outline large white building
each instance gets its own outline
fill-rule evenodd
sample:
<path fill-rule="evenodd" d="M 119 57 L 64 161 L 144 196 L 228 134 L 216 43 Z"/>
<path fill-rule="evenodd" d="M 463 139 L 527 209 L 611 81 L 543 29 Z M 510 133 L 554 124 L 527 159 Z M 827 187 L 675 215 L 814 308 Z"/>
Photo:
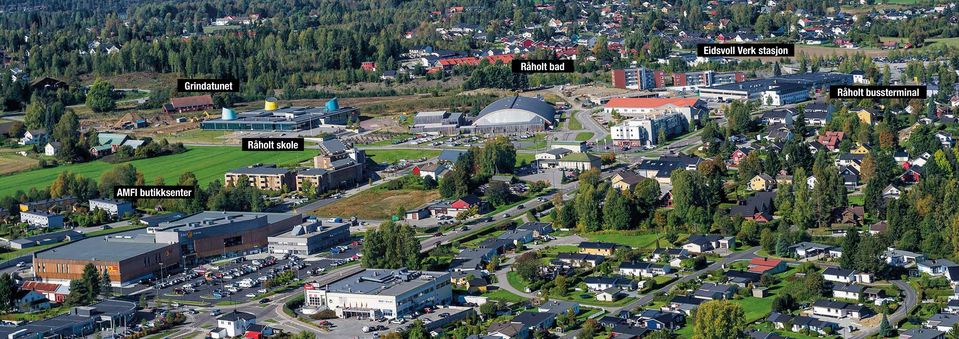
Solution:
<path fill-rule="evenodd" d="M 452 299 L 450 272 L 412 271 L 402 269 L 366 269 L 327 285 L 311 284 L 304 285 L 306 306 L 334 310 L 338 317 L 379 318 L 395 319 L 433 305 L 449 304 Z"/>
<path fill-rule="evenodd" d="M 627 120 L 610 128 L 611 139 L 615 145 L 620 146 L 640 147 L 641 146 L 654 146 L 666 140 L 659 140 L 661 130 L 663 134 L 667 138 L 679 135 L 688 130 L 690 124 L 681 113 L 674 112 L 649 119 L 645 118 L 632 120 Z"/>
<path fill-rule="evenodd" d="M 90 199 L 89 202 L 91 212 L 96 209 L 101 209 L 113 216 L 118 216 L 122 217 L 128 214 L 135 212 L 131 202 L 109 199 Z"/>
<path fill-rule="evenodd" d="M 620 115 L 629 118 L 652 119 L 676 113 L 680 113 L 687 122 L 687 126 L 691 122 L 699 123 L 705 118 L 708 108 L 705 102 L 697 98 L 613 98 L 608 101 L 604 107 L 604 113 L 611 115 L 614 111 Z"/>

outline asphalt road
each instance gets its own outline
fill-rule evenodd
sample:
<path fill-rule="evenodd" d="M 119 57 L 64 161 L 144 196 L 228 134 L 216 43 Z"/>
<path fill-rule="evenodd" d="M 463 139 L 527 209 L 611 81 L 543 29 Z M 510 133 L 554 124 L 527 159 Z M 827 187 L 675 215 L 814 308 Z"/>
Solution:
<path fill-rule="evenodd" d="M 889 323 L 894 325 L 897 324 L 906 318 L 918 304 L 918 293 L 914 288 L 905 281 L 899 280 L 894 280 L 890 282 L 904 292 L 904 298 L 901 306 L 893 313 L 888 316 Z M 876 327 L 864 328 L 860 331 L 856 332 L 851 338 L 856 339 L 863 339 L 879 332 L 879 328 L 877 325 Z"/>
<path fill-rule="evenodd" d="M 632 311 L 652 302 L 656 294 L 665 293 L 677 285 L 691 280 L 696 279 L 704 274 L 723 268 L 724 266 L 736 261 L 753 259 L 756 252 L 762 247 L 756 246 L 744 251 L 736 252 L 717 261 L 703 269 L 694 272 L 688 275 L 682 277 L 658 289 L 650 292 L 634 301 L 621 307 L 613 312 L 614 314 L 622 310 L 627 310 Z"/>

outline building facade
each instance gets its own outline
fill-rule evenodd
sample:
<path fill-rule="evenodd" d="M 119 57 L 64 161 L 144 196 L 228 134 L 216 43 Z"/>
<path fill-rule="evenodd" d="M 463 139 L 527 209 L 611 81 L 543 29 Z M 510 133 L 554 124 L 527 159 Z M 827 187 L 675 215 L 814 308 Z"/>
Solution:
<path fill-rule="evenodd" d="M 325 285 L 312 283 L 305 285 L 305 302 L 307 306 L 333 310 L 341 318 L 357 317 L 363 319 L 374 319 L 378 318 L 395 319 L 411 314 L 426 307 L 449 304 L 452 299 L 452 287 L 449 272 L 410 271 L 405 269 L 366 269 L 335 282 Z"/>

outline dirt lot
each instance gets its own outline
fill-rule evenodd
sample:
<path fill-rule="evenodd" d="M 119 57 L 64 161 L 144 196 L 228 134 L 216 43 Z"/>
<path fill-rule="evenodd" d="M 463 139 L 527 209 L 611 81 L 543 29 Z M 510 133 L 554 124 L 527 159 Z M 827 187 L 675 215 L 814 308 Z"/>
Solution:
<path fill-rule="evenodd" d="M 372 219 L 379 220 L 388 218 L 400 207 L 407 209 L 418 207 L 439 198 L 439 194 L 436 190 L 430 191 L 408 190 L 385 190 L 371 189 L 323 207 L 311 213 L 320 216 L 355 216 L 360 219 Z"/>

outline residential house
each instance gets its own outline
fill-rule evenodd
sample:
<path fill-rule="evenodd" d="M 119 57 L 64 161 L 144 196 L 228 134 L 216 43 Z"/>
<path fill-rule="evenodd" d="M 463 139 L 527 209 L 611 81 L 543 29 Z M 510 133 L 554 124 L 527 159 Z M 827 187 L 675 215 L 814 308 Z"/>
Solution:
<path fill-rule="evenodd" d="M 47 143 L 44 148 L 44 155 L 49 156 L 55 156 L 59 153 L 62 148 L 62 144 L 59 142 L 53 141 Z"/>
<path fill-rule="evenodd" d="M 855 319 L 860 319 L 867 315 L 868 311 L 865 307 L 854 304 L 843 302 L 821 299 L 812 304 L 813 314 L 820 316 L 825 316 L 839 318 L 849 317 Z"/>
<path fill-rule="evenodd" d="M 522 325 L 530 331 L 534 332 L 548 329 L 554 326 L 557 314 L 544 312 L 521 312 L 511 320 L 511 323 L 517 323 Z"/>
<path fill-rule="evenodd" d="M 28 290 L 20 289 L 13 293 L 11 297 L 15 309 L 19 312 L 27 313 L 50 309 L 50 302 L 45 296 L 45 295 L 33 290 Z"/>
<path fill-rule="evenodd" d="M 738 288 L 734 285 L 725 285 L 706 282 L 702 284 L 693 294 L 694 297 L 707 300 L 720 300 L 731 299 L 734 295 Z"/>
<path fill-rule="evenodd" d="M 546 312 L 558 314 L 565 314 L 570 311 L 574 314 L 579 314 L 580 310 L 579 304 L 575 302 L 558 300 L 550 300 L 545 302 L 538 307 L 538 312 Z"/>
<path fill-rule="evenodd" d="M 927 260 L 924 254 L 890 248 L 888 248 L 883 254 L 883 258 L 888 265 L 898 267 L 903 267 Z"/>
<path fill-rule="evenodd" d="M 735 285 L 741 288 L 745 288 L 750 284 L 756 284 L 761 280 L 762 274 L 750 271 L 729 270 L 724 273 L 726 279 L 725 282 Z"/>
<path fill-rule="evenodd" d="M 823 272 L 823 276 L 824 280 L 833 282 L 844 283 L 851 283 L 856 282 L 856 271 L 849 269 L 844 269 L 836 267 L 828 267 Z"/>
<path fill-rule="evenodd" d="M 690 235 L 686 243 L 681 247 L 691 253 L 704 253 L 719 249 L 723 249 L 730 250 L 735 248 L 735 237 L 726 237 L 719 235 Z"/>
<path fill-rule="evenodd" d="M 737 205 L 730 207 L 729 215 L 732 217 L 741 217 L 748 220 L 753 220 L 759 222 L 767 222 L 772 220 L 772 215 L 774 211 L 774 201 L 776 193 L 768 191 L 759 191 L 750 196 L 744 201 L 740 201 Z"/>
<path fill-rule="evenodd" d="M 691 316 L 699 306 L 701 304 L 708 300 L 689 296 L 674 296 L 667 304 L 666 308 L 674 312 L 681 312 L 687 315 L 687 316 Z"/>
<path fill-rule="evenodd" d="M 822 127 L 831 122 L 834 109 L 834 107 L 827 103 L 818 102 L 812 103 L 806 105 L 803 111 L 804 119 L 807 126 L 818 127 Z"/>
<path fill-rule="evenodd" d="M 944 332 L 950 332 L 955 324 L 959 323 L 959 315 L 942 313 L 939 313 L 934 315 L 929 318 L 924 322 L 923 327 L 933 329 Z"/>
<path fill-rule="evenodd" d="M 836 152 L 839 150 L 839 146 L 844 137 L 844 133 L 837 131 L 828 131 L 823 134 L 817 137 L 817 141 L 821 144 L 826 147 L 826 149 L 832 152 Z"/>
<path fill-rule="evenodd" d="M 24 281 L 20 289 L 25 290 L 34 291 L 41 294 L 49 301 L 56 303 L 63 303 L 69 293 L 69 286 L 54 283 L 35 281 Z"/>
<path fill-rule="evenodd" d="M 749 188 L 754 191 L 767 191 L 771 190 L 775 187 L 776 183 L 775 179 L 768 175 L 764 173 L 760 173 L 752 178 L 749 183 Z"/>
<path fill-rule="evenodd" d="M 912 329 L 907 329 L 901 332 L 898 338 L 901 339 L 941 339 L 945 338 L 945 334 L 946 332 L 938 330 L 933 329 L 919 328 L 910 328 Z"/>
<path fill-rule="evenodd" d="M 849 284 L 834 284 L 832 288 L 832 294 L 833 298 L 841 298 L 845 299 L 858 300 L 863 297 L 864 289 L 863 285 Z"/>
<path fill-rule="evenodd" d="M 638 285 L 636 281 L 631 279 L 618 276 L 590 276 L 583 279 L 586 286 L 589 290 L 596 291 L 600 291 L 612 288 L 616 288 L 622 290 L 635 290 Z"/>
<path fill-rule="evenodd" d="M 836 247 L 833 246 L 810 242 L 801 242 L 788 247 L 789 252 L 795 257 L 800 259 L 813 257 L 821 255 L 829 256 L 830 250 Z"/>
<path fill-rule="evenodd" d="M 578 253 L 605 256 L 611 256 L 614 252 L 617 245 L 613 243 L 599 242 L 581 242 L 578 247 Z"/>
<path fill-rule="evenodd" d="M 928 259 L 922 260 L 917 262 L 917 267 L 920 273 L 924 273 L 936 276 L 940 276 L 945 275 L 949 267 L 954 267 L 958 265 L 947 259 Z"/>
<path fill-rule="evenodd" d="M 497 322 L 490 325 L 487 329 L 487 335 L 495 338 L 512 339 L 526 339 L 530 337 L 529 329 L 520 323 L 504 322 Z"/>
<path fill-rule="evenodd" d="M 763 257 L 758 257 L 752 259 L 749 264 L 749 272 L 761 274 L 774 274 L 778 273 L 783 272 L 787 269 L 785 261 L 775 259 L 771 259 Z"/>
<path fill-rule="evenodd" d="M 677 330 L 685 324 L 685 314 L 673 312 L 665 312 L 660 310 L 648 309 L 644 309 L 638 316 L 637 322 L 643 327 L 654 330 Z"/>
<path fill-rule="evenodd" d="M 623 291 L 617 288 L 608 288 L 597 293 L 595 297 L 599 301 L 613 302 L 621 298 L 626 295 Z"/>
<path fill-rule="evenodd" d="M 537 238 L 543 237 L 553 232 L 552 225 L 553 224 L 541 222 L 527 222 L 515 228 L 518 230 L 524 230 L 532 232 L 533 236 Z"/>
<path fill-rule="evenodd" d="M 682 260 L 690 258 L 689 251 L 683 248 L 656 248 L 652 254 L 652 259 L 656 261 L 667 261 L 671 267 L 681 267 Z"/>
<path fill-rule="evenodd" d="M 615 173 L 611 179 L 611 186 L 622 191 L 630 191 L 640 183 L 645 178 L 634 172 L 626 170 Z"/>
<path fill-rule="evenodd" d="M 18 144 L 23 145 L 38 145 L 46 143 L 48 139 L 48 135 L 46 129 L 34 129 L 32 130 L 27 130 L 24 135 L 18 142 Z"/>
<path fill-rule="evenodd" d="M 432 163 L 421 166 L 423 167 L 417 166 L 413 168 L 413 173 L 418 175 L 422 178 L 430 177 L 435 181 L 439 181 L 440 177 L 448 170 L 444 164 Z"/>
<path fill-rule="evenodd" d="M 667 266 L 644 262 L 624 262 L 619 265 L 618 270 L 619 274 L 630 276 L 635 276 L 647 278 L 668 274 L 672 271 L 670 266 Z"/>
<path fill-rule="evenodd" d="M 565 252 L 557 254 L 556 261 L 576 267 L 595 267 L 604 261 L 604 257 L 599 255 L 595 255 L 578 253 L 572 253 Z"/>

